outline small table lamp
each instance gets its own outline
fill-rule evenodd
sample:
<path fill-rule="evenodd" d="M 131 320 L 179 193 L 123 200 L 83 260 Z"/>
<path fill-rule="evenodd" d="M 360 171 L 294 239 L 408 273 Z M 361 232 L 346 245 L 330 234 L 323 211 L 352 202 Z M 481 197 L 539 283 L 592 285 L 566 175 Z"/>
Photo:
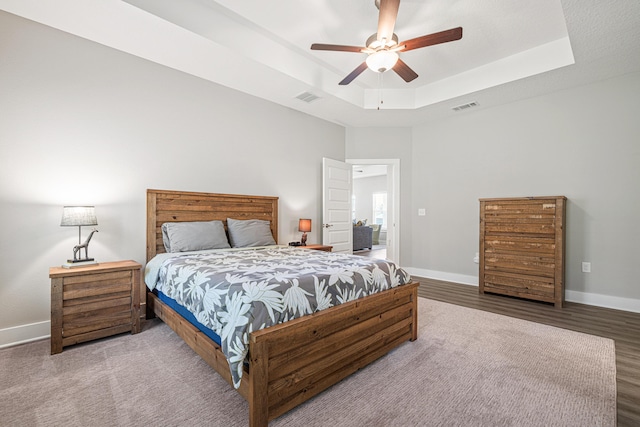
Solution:
<path fill-rule="evenodd" d="M 78 245 L 74 246 L 73 251 L 74 259 L 69 259 L 67 263 L 89 263 L 94 262 L 94 259 L 88 257 L 88 245 L 94 233 L 99 230 L 94 229 L 83 244 L 81 241 L 81 226 L 92 226 L 97 225 L 97 220 L 94 206 L 63 206 L 63 216 L 62 214 L 61 226 L 78 226 L 79 231 L 79 235 Z M 82 249 L 85 249 L 85 258 L 80 258 Z"/>
<path fill-rule="evenodd" d="M 303 232 L 301 239 L 301 246 L 306 246 L 307 237 L 306 233 L 311 231 L 311 219 L 299 219 L 299 231 Z"/>

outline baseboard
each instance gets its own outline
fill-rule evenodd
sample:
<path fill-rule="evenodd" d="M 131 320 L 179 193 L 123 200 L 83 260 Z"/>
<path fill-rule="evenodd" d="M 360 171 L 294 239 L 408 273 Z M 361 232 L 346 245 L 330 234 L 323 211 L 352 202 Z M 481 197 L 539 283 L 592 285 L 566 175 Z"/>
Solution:
<path fill-rule="evenodd" d="M 437 280 L 469 285 L 478 286 L 478 278 L 475 276 L 471 276 L 452 273 L 430 270 L 426 269 L 408 268 L 403 267 L 403 269 L 410 273 L 412 275 Z"/>
<path fill-rule="evenodd" d="M 571 302 L 631 312 L 640 313 L 640 300 L 592 293 L 588 293 L 577 291 L 565 290 L 565 300 Z M 474 276 L 463 275 L 426 269 L 408 268 L 403 268 L 412 275 L 432 279 L 468 285 L 478 286 L 478 278 Z"/>
<path fill-rule="evenodd" d="M 40 322 L 2 329 L 0 329 L 0 349 L 34 341 L 42 339 L 49 338 L 51 330 L 50 321 Z"/>
<path fill-rule="evenodd" d="M 49 339 L 51 330 L 50 321 L 41 322 L 18 326 L 4 329 L 0 329 L 0 349 L 43 339 Z M 141 321 L 145 321 L 146 304 L 142 303 L 141 306 Z"/>
<path fill-rule="evenodd" d="M 41 322 L 18 326 L 4 329 L 0 329 L 0 349 L 43 339 L 50 338 L 50 320 Z M 565 290 L 565 300 L 572 302 L 638 313 L 640 313 L 640 300 L 575 291 Z M 478 286 L 478 278 L 475 276 L 471 276 L 424 269 L 410 268 L 403 268 L 412 275 L 430 279 L 439 280 L 467 285 Z M 141 309 L 141 318 L 144 319 L 145 310 Z"/>
<path fill-rule="evenodd" d="M 577 291 L 565 290 L 565 300 L 567 301 L 613 309 L 626 311 L 640 313 L 640 300 L 636 299 L 627 298 L 604 295 L 600 294 L 588 293 Z"/>

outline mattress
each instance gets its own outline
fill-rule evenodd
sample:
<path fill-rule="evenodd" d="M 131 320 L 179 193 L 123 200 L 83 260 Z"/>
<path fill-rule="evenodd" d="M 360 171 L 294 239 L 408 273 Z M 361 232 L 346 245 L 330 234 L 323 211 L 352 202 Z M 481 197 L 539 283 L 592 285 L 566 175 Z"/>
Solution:
<path fill-rule="evenodd" d="M 173 299 L 169 297 L 160 291 L 156 291 L 159 299 L 166 304 L 180 315 L 186 320 L 206 335 L 213 341 L 217 344 L 221 346 L 221 340 L 219 335 L 215 333 L 212 329 L 205 326 L 196 319 L 193 313 L 192 313 L 187 309 L 179 304 Z"/>

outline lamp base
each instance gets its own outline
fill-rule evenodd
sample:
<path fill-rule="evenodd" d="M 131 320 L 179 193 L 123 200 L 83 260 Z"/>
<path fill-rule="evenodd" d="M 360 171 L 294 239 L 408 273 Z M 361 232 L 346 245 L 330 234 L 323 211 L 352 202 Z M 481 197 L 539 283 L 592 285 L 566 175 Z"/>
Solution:
<path fill-rule="evenodd" d="M 61 266 L 64 268 L 74 268 L 86 266 L 90 265 L 94 265 L 99 264 L 92 258 L 86 258 L 88 259 L 72 260 L 74 259 L 67 260 L 67 262 Z"/>

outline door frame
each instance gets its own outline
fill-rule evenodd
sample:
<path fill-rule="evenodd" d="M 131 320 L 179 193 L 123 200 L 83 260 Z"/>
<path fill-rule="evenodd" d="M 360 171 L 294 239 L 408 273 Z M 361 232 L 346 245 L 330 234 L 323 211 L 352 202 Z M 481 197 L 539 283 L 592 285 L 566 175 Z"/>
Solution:
<path fill-rule="evenodd" d="M 367 165 L 387 165 L 387 202 L 389 208 L 389 201 L 391 201 L 392 209 L 391 208 L 392 221 L 387 220 L 387 240 L 391 242 L 387 247 L 387 259 L 399 265 L 400 259 L 400 193 L 400 159 L 346 159 L 345 162 L 352 165 L 356 164 Z M 388 209 L 387 215 L 390 214 Z"/>

